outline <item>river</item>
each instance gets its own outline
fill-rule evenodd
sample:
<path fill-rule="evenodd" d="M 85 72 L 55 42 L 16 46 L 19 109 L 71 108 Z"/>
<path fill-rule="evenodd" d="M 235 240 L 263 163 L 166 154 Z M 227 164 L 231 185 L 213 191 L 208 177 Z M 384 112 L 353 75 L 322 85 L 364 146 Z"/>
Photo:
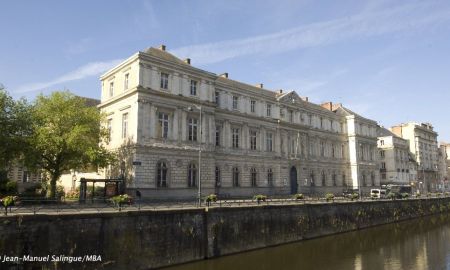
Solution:
<path fill-rule="evenodd" d="M 248 270 L 255 269 L 259 270 L 308 269 L 359 270 L 400 269 L 408 270 L 415 269 L 419 270 L 426 269 L 450 269 L 450 214 L 433 216 L 346 233 L 309 240 L 268 248 L 212 259 L 171 267 L 170 270 Z"/>

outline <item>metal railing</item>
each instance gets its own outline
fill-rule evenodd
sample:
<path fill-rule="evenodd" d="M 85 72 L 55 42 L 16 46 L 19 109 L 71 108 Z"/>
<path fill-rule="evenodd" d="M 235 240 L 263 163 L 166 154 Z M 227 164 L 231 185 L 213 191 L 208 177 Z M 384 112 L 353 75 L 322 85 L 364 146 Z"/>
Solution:
<path fill-rule="evenodd" d="M 264 200 L 248 199 L 233 199 L 219 200 L 209 203 L 203 202 L 200 207 L 197 201 L 152 201 L 136 199 L 133 203 L 125 203 L 118 205 L 107 199 L 94 199 L 88 200 L 84 203 L 80 203 L 77 199 L 56 200 L 29 198 L 21 198 L 20 201 L 11 206 L 4 208 L 4 214 L 11 215 L 25 215 L 48 214 L 66 214 L 75 213 L 79 214 L 88 213 L 103 213 L 123 211 L 135 211 L 183 209 L 213 208 L 234 207 L 252 207 L 270 205 L 289 205 L 312 204 L 335 203 L 346 203 L 376 201 L 391 201 L 392 199 L 385 198 L 377 199 L 366 197 L 359 199 L 352 199 L 344 197 L 336 197 L 332 199 L 328 199 L 321 197 L 305 197 L 301 199 L 290 198 L 268 198 Z M 398 200 L 411 200 L 437 198 L 445 198 L 450 196 L 442 194 L 443 195 L 436 195 L 416 197 L 411 197 L 403 199 L 395 199 Z"/>

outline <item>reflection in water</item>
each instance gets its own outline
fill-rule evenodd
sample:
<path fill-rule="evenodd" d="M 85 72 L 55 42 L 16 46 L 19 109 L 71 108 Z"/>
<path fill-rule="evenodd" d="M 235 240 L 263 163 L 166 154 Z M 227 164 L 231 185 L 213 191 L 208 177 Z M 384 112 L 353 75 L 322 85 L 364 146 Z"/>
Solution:
<path fill-rule="evenodd" d="M 194 270 L 257 269 L 261 270 L 284 269 L 352 269 L 356 270 L 403 269 L 407 270 L 412 269 L 422 270 L 429 269 L 450 269 L 450 214 L 447 214 L 381 226 L 359 231 L 336 235 L 265 249 L 177 266 L 169 269 L 176 270 Z"/>

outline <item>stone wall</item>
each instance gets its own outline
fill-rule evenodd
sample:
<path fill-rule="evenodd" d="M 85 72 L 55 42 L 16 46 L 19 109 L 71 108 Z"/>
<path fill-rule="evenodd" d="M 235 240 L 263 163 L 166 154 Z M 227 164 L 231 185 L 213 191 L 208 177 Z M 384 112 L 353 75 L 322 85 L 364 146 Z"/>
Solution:
<path fill-rule="evenodd" d="M 0 255 L 18 256 L 29 255 L 35 256 L 58 255 L 74 256 L 93 255 L 101 255 L 102 261 L 82 264 L 85 269 L 147 269 L 225 255 L 286 243 L 343 232 L 444 212 L 450 210 L 450 198 L 434 199 L 340 203 L 302 204 L 297 205 L 240 207 L 199 209 L 83 214 L 35 215 L 0 217 Z M 60 264 L 46 264 L 47 269 L 84 269 L 80 263 Z M 6 264 L 0 262 L 0 268 L 5 269 Z M 26 265 L 21 269 L 30 269 L 31 265 Z"/>

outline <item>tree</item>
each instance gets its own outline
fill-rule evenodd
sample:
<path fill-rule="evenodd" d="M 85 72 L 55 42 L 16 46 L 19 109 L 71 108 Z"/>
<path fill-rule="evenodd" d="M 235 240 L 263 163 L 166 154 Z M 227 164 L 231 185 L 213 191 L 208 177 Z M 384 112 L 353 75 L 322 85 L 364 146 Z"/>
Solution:
<path fill-rule="evenodd" d="M 54 92 L 48 96 L 41 95 L 37 97 L 34 105 L 33 114 L 34 121 L 33 128 L 33 134 L 30 140 L 30 152 L 27 156 L 27 164 L 43 169 L 49 175 L 50 185 L 50 197 L 54 199 L 56 188 L 56 183 L 61 174 L 71 169 L 85 169 L 93 166 L 100 167 L 104 167 L 114 159 L 113 155 L 102 146 L 101 142 L 106 139 L 107 131 L 101 123 L 104 119 L 103 115 L 99 111 L 96 107 L 86 105 L 86 100 L 80 97 L 75 96 L 69 92 Z"/>
<path fill-rule="evenodd" d="M 5 178 L 5 172 L 13 160 L 17 160 L 21 158 L 26 147 L 28 139 L 31 135 L 32 131 L 32 114 L 31 116 L 32 107 L 24 98 L 16 101 L 5 91 L 4 87 L 0 83 L 0 174 L 0 178 Z"/>

